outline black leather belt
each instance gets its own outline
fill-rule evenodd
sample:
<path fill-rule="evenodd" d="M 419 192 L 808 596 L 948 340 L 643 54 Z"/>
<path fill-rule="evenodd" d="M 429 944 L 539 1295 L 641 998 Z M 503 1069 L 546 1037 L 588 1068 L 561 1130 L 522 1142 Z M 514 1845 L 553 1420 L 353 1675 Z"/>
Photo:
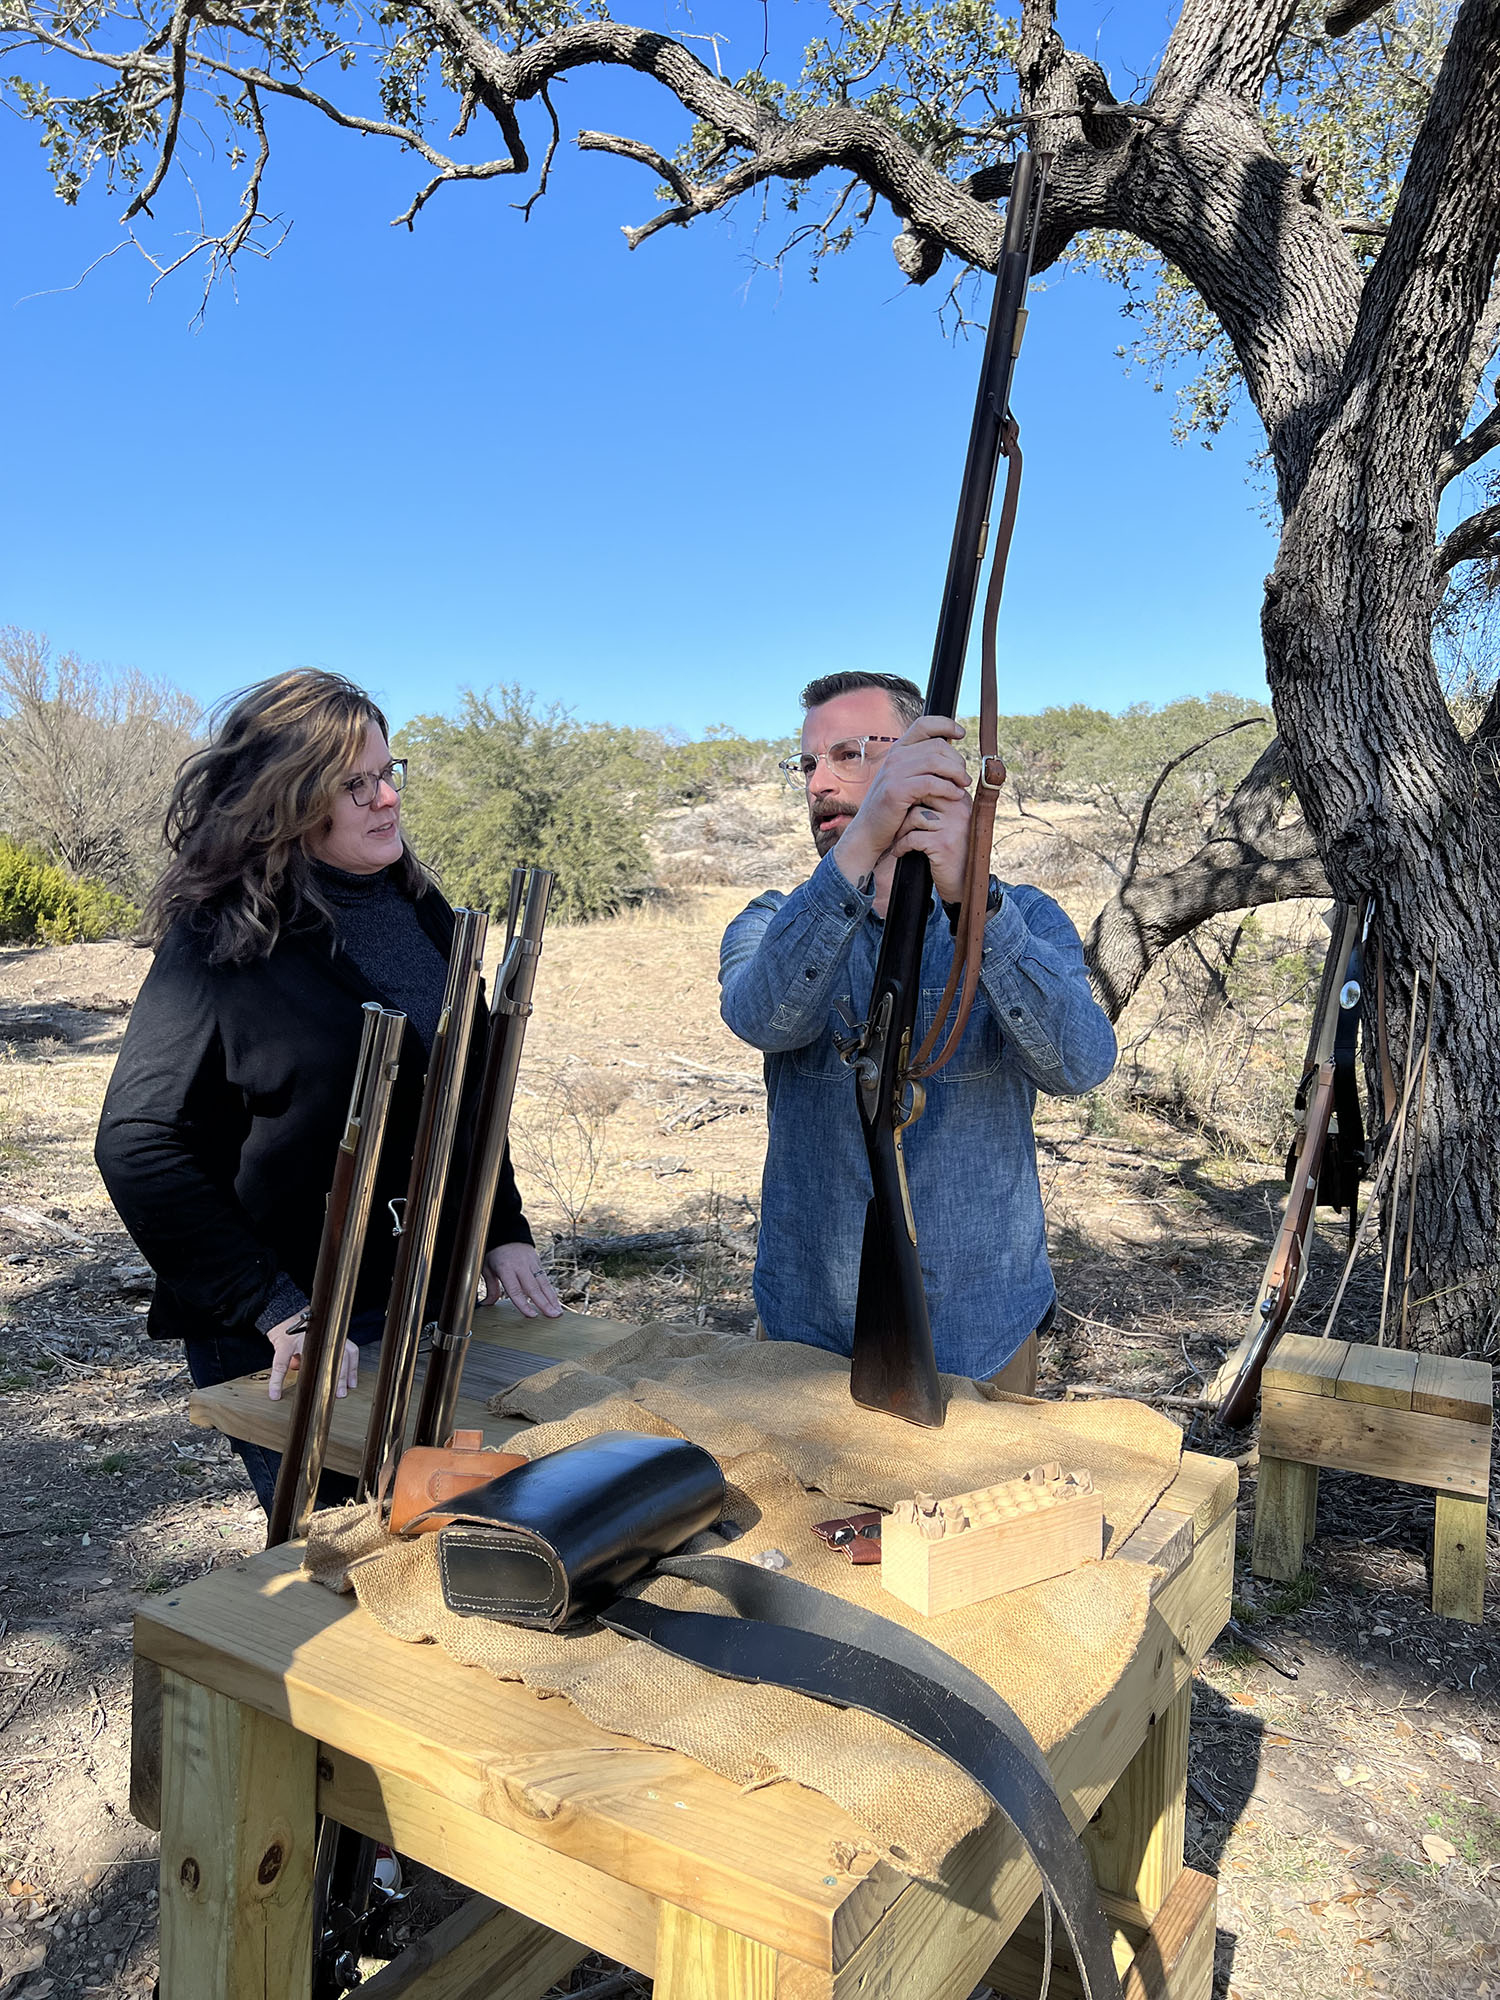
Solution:
<path fill-rule="evenodd" d="M 705 1585 L 726 1597 L 739 1615 L 733 1618 L 668 1609 L 639 1598 L 619 1599 L 598 1614 L 603 1624 L 729 1679 L 785 1687 L 823 1701 L 873 1714 L 951 1759 L 977 1782 L 1012 1825 L 1042 1878 L 1044 1911 L 1054 1902 L 1074 1953 L 1086 2000 L 1121 2000 L 1110 1937 L 1084 1850 L 1066 1818 L 1041 1753 L 1020 1719 L 984 1681 L 906 1628 L 779 1572 L 721 1555 L 659 1560 L 656 1570 Z"/>

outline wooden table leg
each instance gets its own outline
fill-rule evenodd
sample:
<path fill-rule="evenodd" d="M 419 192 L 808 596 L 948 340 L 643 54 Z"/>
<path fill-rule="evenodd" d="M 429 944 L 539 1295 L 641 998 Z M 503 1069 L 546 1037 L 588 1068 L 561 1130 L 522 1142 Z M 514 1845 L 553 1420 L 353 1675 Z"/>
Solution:
<path fill-rule="evenodd" d="M 660 1905 L 654 1987 L 655 2000 L 774 2000 L 777 1981 L 777 1953 L 772 1947 L 722 1927 L 669 1903 Z"/>
<path fill-rule="evenodd" d="M 1432 1609 L 1436 1615 L 1478 1624 L 1483 1622 L 1486 1548 L 1487 1497 L 1440 1493 L 1436 1495 L 1432 1581 Z"/>
<path fill-rule="evenodd" d="M 160 2000 L 307 2000 L 311 1990 L 313 1869 L 316 1805 L 316 1743 L 294 1729 L 168 1670 L 163 1676 Z"/>
<path fill-rule="evenodd" d="M 1255 1505 L 1252 1571 L 1258 1577 L 1292 1582 L 1302 1572 L 1304 1547 L 1314 1538 L 1317 1498 L 1317 1467 L 1267 1456 L 1263 1452 L 1259 1462 Z"/>
<path fill-rule="evenodd" d="M 1112 1898 L 1112 1908 L 1142 1924 L 1151 1925 L 1183 1872 L 1188 1744 L 1191 1692 L 1190 1681 L 1149 1725 L 1143 1744 L 1121 1775 L 1083 1836 L 1099 1887 Z"/>

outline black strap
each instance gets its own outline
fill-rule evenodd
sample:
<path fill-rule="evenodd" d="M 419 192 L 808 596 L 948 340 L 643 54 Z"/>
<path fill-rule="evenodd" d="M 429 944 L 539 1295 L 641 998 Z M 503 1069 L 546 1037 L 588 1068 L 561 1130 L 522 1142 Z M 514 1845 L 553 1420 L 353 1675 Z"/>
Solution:
<path fill-rule="evenodd" d="M 727 1678 L 788 1688 L 832 1704 L 873 1714 L 947 1756 L 978 1783 L 1013 1826 L 1055 1904 L 1073 1949 L 1086 2000 L 1121 2000 L 1109 1934 L 1084 1850 L 1067 1820 L 1038 1747 L 1015 1713 L 987 1684 L 926 1640 L 887 1619 L 792 1578 L 731 1557 L 709 1555 L 662 1560 L 657 1570 L 702 1584 L 726 1596 L 739 1615 L 732 1618 L 668 1609 L 640 1599 L 620 1599 L 600 1614 L 603 1624 Z"/>

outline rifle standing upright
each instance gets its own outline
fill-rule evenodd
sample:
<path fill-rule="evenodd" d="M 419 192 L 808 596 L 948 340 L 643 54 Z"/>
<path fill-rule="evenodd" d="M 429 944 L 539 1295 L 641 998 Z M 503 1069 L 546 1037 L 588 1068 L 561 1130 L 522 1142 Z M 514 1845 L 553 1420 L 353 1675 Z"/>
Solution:
<path fill-rule="evenodd" d="M 981 766 L 971 828 L 970 860 L 954 970 L 938 1019 L 959 999 L 942 1054 L 927 1062 L 937 1030 L 912 1059 L 923 944 L 931 903 L 932 878 L 927 856 L 913 851 L 897 860 L 867 1020 L 839 1045 L 853 1067 L 873 1190 L 864 1229 L 853 1345 L 851 1388 L 855 1401 L 922 1425 L 941 1426 L 944 1414 L 902 1147 L 903 1132 L 923 1111 L 922 1075 L 929 1074 L 954 1048 L 977 982 L 995 797 L 1005 774 L 994 745 L 994 627 L 1019 482 L 1016 427 L 1007 407 L 1045 179 L 1046 156 L 1022 153 L 1016 163 L 925 706 L 926 715 L 955 716 L 989 526 L 989 511 L 1000 459 L 1011 462 L 985 613 L 985 692 Z"/>

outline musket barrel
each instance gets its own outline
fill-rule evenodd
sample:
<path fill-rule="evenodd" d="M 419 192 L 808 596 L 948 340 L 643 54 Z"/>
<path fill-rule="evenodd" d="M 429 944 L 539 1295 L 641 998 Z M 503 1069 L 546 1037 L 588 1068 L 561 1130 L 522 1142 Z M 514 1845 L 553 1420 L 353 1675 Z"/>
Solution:
<path fill-rule="evenodd" d="M 859 1108 L 875 1194 L 866 1217 L 851 1361 L 851 1392 L 857 1402 L 933 1428 L 945 1417 L 917 1246 L 902 1216 L 910 1214 L 899 1132 L 914 1114 L 907 1107 L 923 944 L 931 899 L 931 874 L 926 856 L 913 851 L 896 862 L 859 1061 Z M 988 533 L 989 512 L 1006 435 L 1009 393 L 1045 178 L 1046 157 L 1023 153 L 1016 162 L 926 697 L 927 715 L 955 716 Z"/>
<path fill-rule="evenodd" d="M 428 1065 L 397 1254 L 357 1495 L 360 1500 L 388 1489 L 403 1448 L 418 1357 L 424 1304 L 432 1275 L 433 1258 L 462 1100 L 463 1082 L 488 926 L 484 911 L 457 909 L 446 988 Z"/>
<path fill-rule="evenodd" d="M 432 1330 L 432 1348 L 412 1442 L 425 1445 L 442 1444 L 452 1428 L 496 1190 L 498 1186 L 547 911 L 555 878 L 551 871 L 532 867 L 512 877 L 510 943 L 497 976 L 490 1018 L 474 1148 L 464 1186 L 458 1231 L 438 1319 Z"/>
<path fill-rule="evenodd" d="M 270 1510 L 267 1547 L 305 1537 L 326 1455 L 336 1383 L 351 1314 L 406 1016 L 372 1002 L 364 1005 L 364 1028 L 344 1134 L 340 1144 L 320 1245 L 288 1435 Z"/>

